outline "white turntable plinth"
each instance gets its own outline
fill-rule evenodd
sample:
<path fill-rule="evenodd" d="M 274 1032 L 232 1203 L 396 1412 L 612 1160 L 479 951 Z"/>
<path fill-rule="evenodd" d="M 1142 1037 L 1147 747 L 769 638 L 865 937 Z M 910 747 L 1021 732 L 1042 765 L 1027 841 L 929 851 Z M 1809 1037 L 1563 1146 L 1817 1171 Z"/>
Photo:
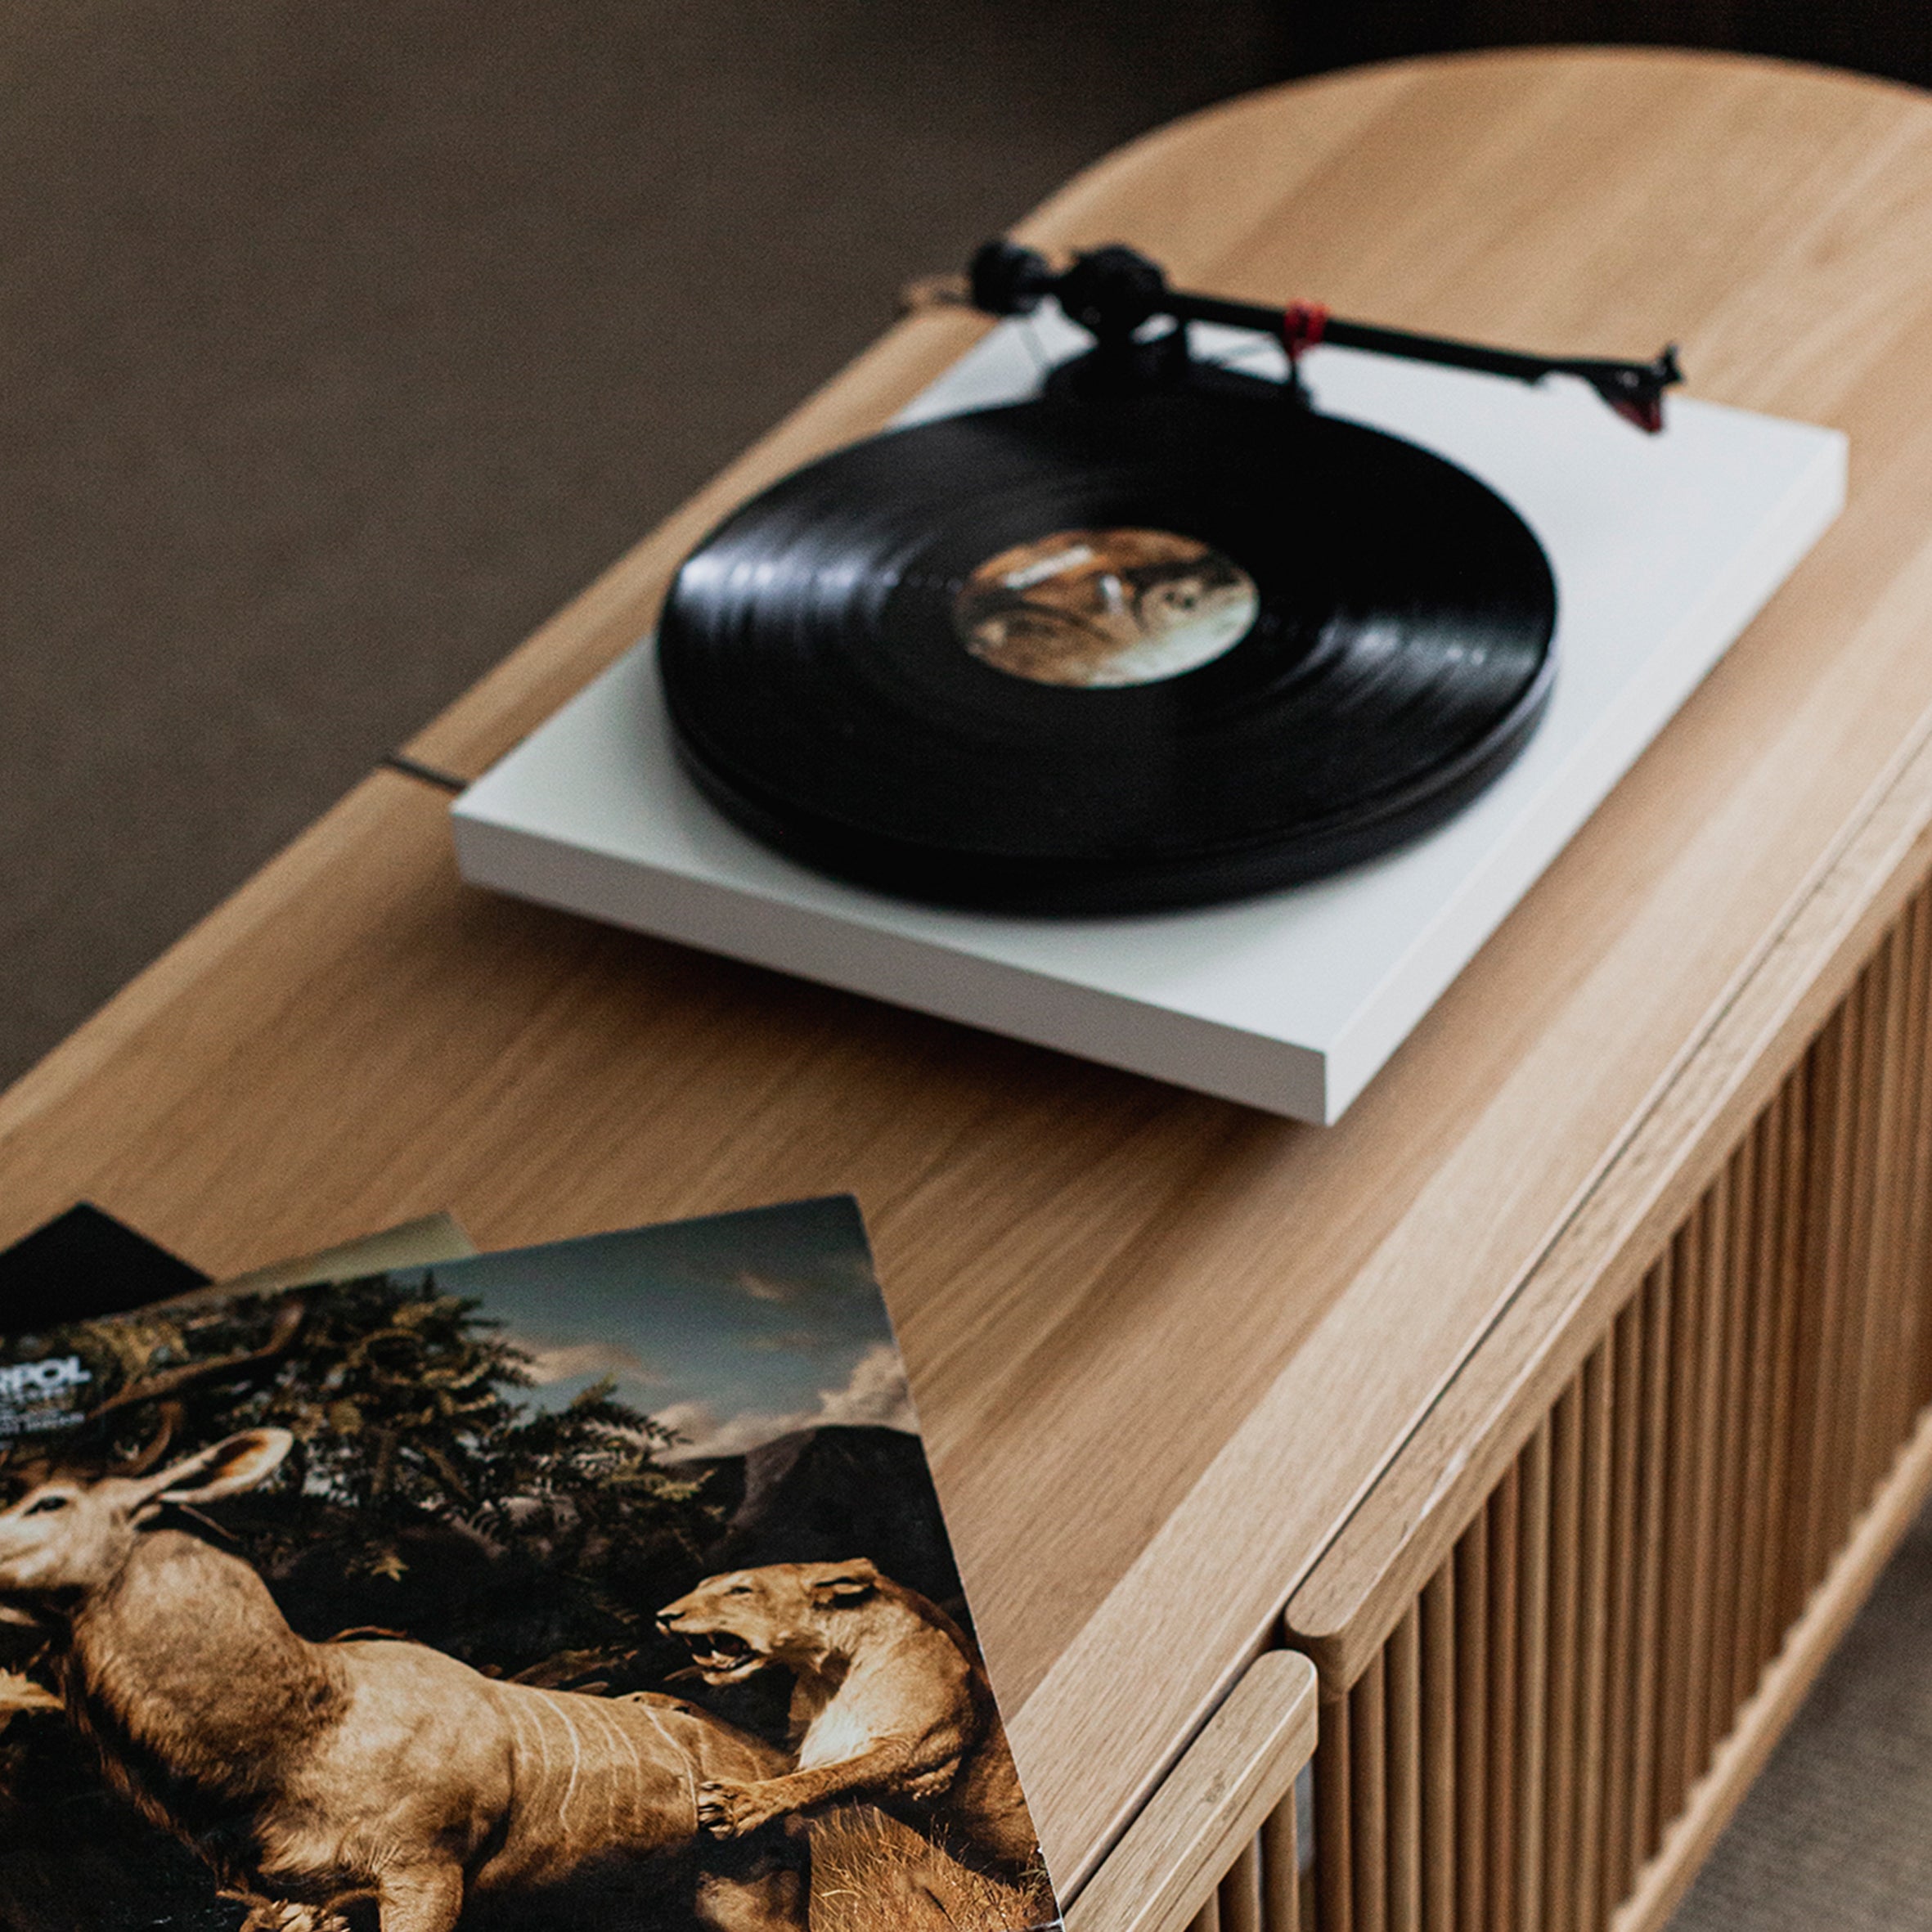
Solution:
<path fill-rule="evenodd" d="M 1544 543 L 1558 583 L 1557 676 L 1548 714 L 1516 764 L 1450 823 L 1401 851 L 1328 880 L 1205 911 L 1100 919 L 1023 919 L 930 910 L 824 878 L 769 851 L 714 811 L 685 778 L 672 746 L 646 638 L 462 795 L 452 811 L 459 869 L 470 881 L 1314 1122 L 1337 1118 L 1837 514 L 1844 498 L 1846 445 L 1840 433 L 1671 397 L 1667 433 L 1647 438 L 1616 419 L 1579 383 L 1555 379 L 1537 387 L 1323 347 L 1302 365 L 1320 407 L 1407 438 L 1461 463 L 1513 504 Z M 905 425 L 1031 394 L 1042 368 L 1087 342 L 1054 312 L 998 327 L 900 416 Z M 1197 353 L 1260 371 L 1281 369 L 1280 350 L 1252 335 L 1196 326 Z"/>

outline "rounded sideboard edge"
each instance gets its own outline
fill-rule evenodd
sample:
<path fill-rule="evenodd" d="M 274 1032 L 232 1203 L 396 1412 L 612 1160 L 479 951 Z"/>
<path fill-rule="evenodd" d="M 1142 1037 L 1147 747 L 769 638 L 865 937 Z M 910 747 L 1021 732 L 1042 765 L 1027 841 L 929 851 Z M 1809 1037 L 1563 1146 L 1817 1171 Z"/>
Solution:
<path fill-rule="evenodd" d="M 1298 1652 L 1266 1651 L 1255 1660 L 1068 1909 L 1067 1932 L 1177 1932 L 1206 1922 L 1221 1932 L 1298 1932 L 1304 1861 L 1296 1813 L 1296 1782 L 1314 1755 L 1317 1736 L 1317 1679 L 1313 1665 Z"/>

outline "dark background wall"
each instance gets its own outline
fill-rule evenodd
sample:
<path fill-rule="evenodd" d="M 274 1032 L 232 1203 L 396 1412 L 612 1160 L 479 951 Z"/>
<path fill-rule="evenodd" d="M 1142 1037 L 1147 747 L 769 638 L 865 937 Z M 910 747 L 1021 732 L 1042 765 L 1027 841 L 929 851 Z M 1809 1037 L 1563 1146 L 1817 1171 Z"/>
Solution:
<path fill-rule="evenodd" d="M 1932 10 L 1921 0 L 1377 0 L 1372 6 L 1285 7 L 1284 47 L 1288 70 L 1298 74 L 1407 55 L 1492 46 L 1567 42 L 1633 43 L 1723 48 L 1845 67 L 1932 86 Z"/>
<path fill-rule="evenodd" d="M 0 16 L 0 1081 L 18 1072 L 724 461 L 880 330 L 906 277 L 947 267 L 1108 147 L 1189 108 L 1296 73 L 1439 47 L 1569 36 L 1724 43 L 1932 79 L 1932 12 L 1919 3 L 1804 8 L 1786 1 L 1394 0 L 1345 8 L 1292 0 L 14 0 Z"/>

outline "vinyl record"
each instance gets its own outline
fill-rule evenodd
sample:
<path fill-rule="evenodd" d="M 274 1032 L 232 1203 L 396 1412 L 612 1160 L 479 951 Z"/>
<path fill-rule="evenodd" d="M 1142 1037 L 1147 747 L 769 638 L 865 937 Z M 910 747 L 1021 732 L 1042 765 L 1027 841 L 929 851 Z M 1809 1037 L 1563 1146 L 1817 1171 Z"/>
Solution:
<path fill-rule="evenodd" d="M 1381 853 L 1438 823 L 1498 773 L 1523 744 L 1548 699 L 1556 597 L 1547 559 L 1516 513 L 1474 477 L 1407 443 L 1233 386 L 1082 400 L 1051 397 L 883 434 L 794 473 L 730 518 L 685 563 L 669 594 L 660 629 L 661 673 L 678 748 L 706 795 L 749 831 L 803 863 L 892 893 L 939 904 L 1032 914 L 1109 914 L 1210 903 L 1314 878 Z"/>

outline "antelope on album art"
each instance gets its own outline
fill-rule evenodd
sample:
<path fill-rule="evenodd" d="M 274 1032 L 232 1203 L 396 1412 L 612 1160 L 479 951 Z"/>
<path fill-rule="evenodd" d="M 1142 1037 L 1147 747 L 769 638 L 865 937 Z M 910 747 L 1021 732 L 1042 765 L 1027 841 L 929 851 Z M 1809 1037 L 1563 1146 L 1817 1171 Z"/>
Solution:
<path fill-rule="evenodd" d="M 924 1926 L 1011 1932 L 1053 1924 L 1057 1912 L 965 1606 L 855 1207 L 826 1200 L 278 1294 L 194 1298 L 0 1345 L 0 1921 L 7 1931 L 411 1932 L 601 1926 L 658 1932 L 874 1932 Z"/>

